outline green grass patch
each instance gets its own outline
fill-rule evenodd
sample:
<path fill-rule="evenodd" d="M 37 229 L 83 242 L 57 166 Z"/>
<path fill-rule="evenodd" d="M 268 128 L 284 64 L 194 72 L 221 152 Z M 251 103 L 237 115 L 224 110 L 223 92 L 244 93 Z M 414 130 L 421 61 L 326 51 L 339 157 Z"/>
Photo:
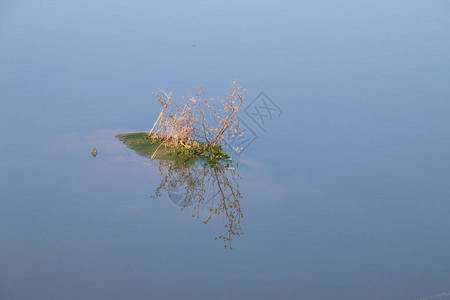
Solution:
<path fill-rule="evenodd" d="M 194 147 L 186 147 L 182 145 L 161 145 L 162 140 L 151 138 L 146 132 L 141 132 L 139 133 L 125 133 L 116 135 L 117 138 L 130 148 L 134 150 L 138 154 L 150 158 L 151 158 L 157 149 L 156 155 L 153 158 L 159 159 L 188 162 L 200 158 L 213 165 L 217 163 L 218 160 L 227 159 L 230 157 L 219 147 L 214 147 L 212 148 L 203 143 L 198 143 L 198 146 Z"/>

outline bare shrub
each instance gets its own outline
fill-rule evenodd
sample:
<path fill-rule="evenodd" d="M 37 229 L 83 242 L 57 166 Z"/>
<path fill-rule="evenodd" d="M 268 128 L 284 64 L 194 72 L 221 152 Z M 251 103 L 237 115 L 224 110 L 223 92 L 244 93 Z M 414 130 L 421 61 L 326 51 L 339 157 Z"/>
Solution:
<path fill-rule="evenodd" d="M 168 145 L 199 149 L 201 151 L 210 151 L 218 147 L 222 147 L 225 134 L 229 131 L 231 137 L 243 134 L 239 127 L 237 120 L 237 115 L 245 99 L 243 95 L 245 90 L 240 87 L 235 79 L 231 85 L 231 93 L 227 93 L 225 98 L 218 97 L 209 99 L 205 97 L 205 89 L 200 85 L 197 91 L 192 92 L 178 102 L 173 100 L 172 92 L 167 93 L 160 89 L 154 91 L 155 100 L 161 104 L 160 114 L 149 133 L 150 138 L 161 140 L 161 145 Z"/>

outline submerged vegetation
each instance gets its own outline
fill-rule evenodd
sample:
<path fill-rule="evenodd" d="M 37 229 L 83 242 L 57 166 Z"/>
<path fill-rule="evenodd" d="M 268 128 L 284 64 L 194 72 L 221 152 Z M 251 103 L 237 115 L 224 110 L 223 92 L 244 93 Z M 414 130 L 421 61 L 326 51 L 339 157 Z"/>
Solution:
<path fill-rule="evenodd" d="M 115 136 L 139 154 L 154 158 L 186 161 L 200 157 L 204 157 L 209 164 L 215 165 L 219 159 L 230 158 L 223 150 L 225 136 L 232 138 L 243 134 L 239 127 L 237 115 L 245 99 L 243 95 L 245 91 L 234 80 L 231 85 L 231 93 L 227 93 L 227 97 L 206 98 L 204 88 L 200 85 L 198 90 L 189 94 L 178 101 L 174 101 L 171 92 L 167 93 L 159 89 L 153 92 L 157 102 L 161 104 L 160 112 L 149 133 L 134 133 L 120 134 Z"/>
<path fill-rule="evenodd" d="M 231 158 L 222 149 L 222 147 L 218 146 L 211 148 L 199 143 L 198 147 L 186 147 L 182 145 L 177 145 L 166 143 L 160 138 L 155 138 L 145 132 L 138 133 L 125 133 L 116 135 L 117 138 L 130 148 L 136 151 L 137 154 L 153 159 L 160 159 L 181 162 L 179 161 L 191 163 L 194 162 L 195 158 L 203 158 L 208 163 L 212 165 L 217 164 L 217 159 L 226 159 Z"/>

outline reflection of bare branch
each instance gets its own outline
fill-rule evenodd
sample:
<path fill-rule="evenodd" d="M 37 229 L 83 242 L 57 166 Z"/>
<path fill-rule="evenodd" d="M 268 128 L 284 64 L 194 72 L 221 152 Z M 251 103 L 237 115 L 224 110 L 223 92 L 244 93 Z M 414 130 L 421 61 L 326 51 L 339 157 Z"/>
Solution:
<path fill-rule="evenodd" d="M 192 210 L 192 217 L 199 218 L 201 213 L 205 224 L 209 223 L 211 219 L 221 217 L 225 225 L 226 233 L 215 238 L 225 241 L 225 249 L 232 249 L 232 239 L 243 234 L 240 224 L 243 217 L 239 201 L 243 197 L 239 191 L 239 183 L 240 177 L 234 168 L 230 168 L 227 164 L 218 164 L 213 167 L 208 165 L 188 164 L 158 160 L 158 169 L 162 179 L 160 184 L 155 190 L 153 198 L 161 197 L 162 189 L 169 193 L 176 188 L 180 190 L 183 200 L 178 203 L 182 210 Z"/>

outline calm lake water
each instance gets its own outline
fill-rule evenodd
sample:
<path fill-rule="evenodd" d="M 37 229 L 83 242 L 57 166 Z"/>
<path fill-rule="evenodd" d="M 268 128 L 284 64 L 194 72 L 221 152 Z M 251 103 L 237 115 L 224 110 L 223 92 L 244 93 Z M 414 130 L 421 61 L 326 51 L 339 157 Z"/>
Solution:
<path fill-rule="evenodd" d="M 264 1 L 23 1 L 4 0 L 0 2 L 0 300 L 43 299 L 355 299 L 437 299 L 437 295 L 450 292 L 450 141 L 450 3 L 444 1 Z M 263 130 L 243 112 L 242 118 L 258 138 L 239 156 L 240 228 L 244 234 L 233 238 L 231 251 L 224 248 L 224 241 L 214 239 L 228 230 L 226 218 L 218 217 L 205 224 L 188 209 L 181 211 L 163 190 L 161 197 L 151 198 L 162 179 L 155 164 L 122 145 L 114 136 L 120 132 L 149 131 L 160 109 L 150 92 L 157 87 L 183 95 L 202 83 L 211 97 L 225 95 L 233 78 L 245 87 L 248 104 L 263 90 L 283 112 L 281 116 L 266 121 Z M 95 146 L 99 153 L 94 159 L 90 153 Z"/>

